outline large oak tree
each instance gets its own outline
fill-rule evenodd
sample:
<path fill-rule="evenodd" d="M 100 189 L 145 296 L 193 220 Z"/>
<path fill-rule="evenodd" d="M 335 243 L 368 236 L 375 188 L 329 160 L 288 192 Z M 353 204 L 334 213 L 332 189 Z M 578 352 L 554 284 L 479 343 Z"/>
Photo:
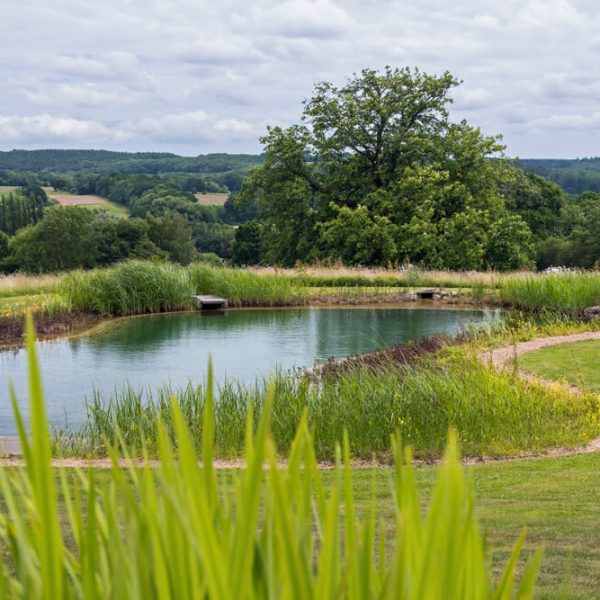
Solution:
<path fill-rule="evenodd" d="M 444 267 L 460 269 L 515 268 L 529 261 L 530 230 L 520 217 L 509 213 L 501 192 L 511 181 L 513 170 L 506 163 L 499 137 L 487 137 L 464 121 L 452 123 L 448 110 L 451 90 L 460 83 L 447 72 L 435 77 L 410 68 L 394 69 L 388 67 L 382 72 L 367 69 L 355 75 L 341 88 L 327 82 L 316 84 L 313 97 L 305 101 L 301 123 L 286 128 L 271 127 L 263 139 L 266 160 L 243 184 L 239 202 L 258 207 L 264 262 L 288 265 L 323 257 L 342 258 L 346 263 L 385 264 L 391 261 L 410 261 L 429 267 Z M 494 252 L 491 246 L 503 239 L 503 252 Z M 503 235 L 503 226 L 511 230 Z"/>

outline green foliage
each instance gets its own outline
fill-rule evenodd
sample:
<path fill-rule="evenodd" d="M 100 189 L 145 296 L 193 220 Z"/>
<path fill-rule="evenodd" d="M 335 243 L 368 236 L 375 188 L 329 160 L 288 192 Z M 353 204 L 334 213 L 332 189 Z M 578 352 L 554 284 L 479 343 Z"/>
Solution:
<path fill-rule="evenodd" d="M 524 277 L 509 277 L 503 280 L 500 289 L 500 298 L 504 302 L 520 308 L 536 311 L 551 311 L 574 314 L 581 314 L 585 308 L 600 304 L 600 273 L 561 273 L 559 274 L 543 274 Z"/>
<path fill-rule="evenodd" d="M 533 267 L 533 262 L 531 258 L 533 254 L 532 234 L 526 223 L 516 214 L 507 214 L 491 223 L 484 257 L 484 261 L 488 268 L 503 271 L 516 270 L 527 267 Z"/>
<path fill-rule="evenodd" d="M 94 213 L 85 208 L 75 207 L 54 207 L 47 210 L 43 219 L 35 225 L 22 229 L 10 240 L 9 249 L 13 259 L 18 267 L 23 270 L 33 272 L 41 272 L 65 270 L 81 267 L 90 267 L 94 265 L 96 260 L 96 245 L 92 225 Z"/>
<path fill-rule="evenodd" d="M 318 223 L 319 237 L 319 244 L 325 249 L 324 253 L 329 253 L 330 249 L 336 248 L 335 256 L 340 257 L 345 264 L 387 264 L 397 259 L 398 255 L 395 240 L 397 229 L 388 217 L 370 214 L 366 206 L 359 205 L 354 210 L 346 206 L 340 208 L 332 202 L 331 209 L 335 216 L 329 221 Z"/>
<path fill-rule="evenodd" d="M 513 169 L 513 179 L 504 186 L 503 192 L 508 208 L 517 212 L 527 224 L 536 237 L 543 239 L 557 232 L 560 225 L 560 212 L 568 197 L 559 186 L 537 175 L 523 171 L 519 169 Z"/>
<path fill-rule="evenodd" d="M 25 195 L 22 193 L 11 193 L 5 194 L 0 194 L 0 231 L 12 236 L 19 230 L 29 225 L 33 225 L 42 219 L 44 212 L 44 201 L 42 197 Z"/>
<path fill-rule="evenodd" d="M 248 207 L 258 206 L 264 262 L 292 266 L 297 260 L 309 262 L 317 258 L 341 259 L 348 264 L 383 264 L 408 261 L 429 268 L 484 269 L 490 259 L 497 268 L 509 269 L 529 264 L 527 224 L 514 214 L 510 222 L 519 232 L 511 237 L 498 231 L 490 239 L 490 223 L 507 222 L 510 214 L 501 191 L 514 177 L 504 160 L 498 138 L 484 137 L 479 129 L 449 121 L 450 90 L 459 83 L 448 73 L 433 77 L 416 70 L 387 68 L 382 72 L 365 69 L 340 89 L 329 83 L 317 83 L 313 97 L 305 103 L 301 124 L 284 129 L 274 126 L 262 140 L 265 147 L 265 162 L 244 181 L 239 203 Z M 485 256 L 489 246 L 502 238 L 503 251 Z"/>
<path fill-rule="evenodd" d="M 195 261 L 193 262 L 204 263 L 210 265 L 214 267 L 223 267 L 223 261 L 218 255 L 213 253 L 208 252 L 206 253 L 197 253 L 195 257 Z"/>
<path fill-rule="evenodd" d="M 542 553 L 537 552 L 527 566 L 519 584 L 515 583 L 515 571 L 525 537 L 521 534 L 502 574 L 493 579 L 475 516 L 472 489 L 464 481 L 454 437 L 450 438 L 432 499 L 423 518 L 408 450 L 404 455 L 398 438 L 395 444 L 395 525 L 391 541 L 376 526 L 376 508 L 374 499 L 363 515 L 355 501 L 347 440 L 339 452 L 332 485 L 325 489 L 305 420 L 300 422 L 287 466 L 281 469 L 269 436 L 274 393 L 271 388 L 262 402 L 263 412 L 256 428 L 251 417 L 246 424 L 245 468 L 230 474 L 227 479 L 217 476 L 213 467 L 214 403 L 210 389 L 205 397 L 204 438 L 200 455 L 194 450 L 192 439 L 177 402 L 170 407 L 177 445 L 171 445 L 164 424 L 158 424 L 161 464 L 155 471 L 145 466 L 126 470 L 115 464 L 110 473 L 110 485 L 100 485 L 96 471 L 56 478 L 51 466 L 50 443 L 31 324 L 29 320 L 31 437 L 26 436 L 16 399 L 13 403 L 27 468 L 10 473 L 0 471 L 0 488 L 5 509 L 0 518 L 0 535 L 5 544 L 0 570 L 0 588 L 6 598 L 58 598 L 83 596 L 87 598 L 288 598 L 460 598 L 531 598 Z M 64 497 L 67 515 L 64 528 L 58 513 L 58 494 Z"/>
<path fill-rule="evenodd" d="M 153 257 L 162 257 L 167 258 L 166 252 L 161 252 L 160 248 L 149 240 L 149 226 L 148 221 L 136 218 L 122 219 L 101 210 L 92 221 L 97 245 L 97 255 L 96 264 L 101 266 L 110 264 L 130 258 L 146 259 Z"/>
<path fill-rule="evenodd" d="M 157 217 L 149 216 L 148 221 L 149 225 L 148 230 L 148 237 L 154 244 L 166 252 L 171 260 L 180 264 L 186 265 L 193 261 L 196 255 L 196 251 L 192 237 L 192 230 L 189 226 L 187 220 L 178 213 L 174 212 L 167 212 L 163 216 Z"/>
<path fill-rule="evenodd" d="M 221 223 L 212 223 L 200 221 L 196 221 L 191 223 L 195 246 L 198 251 L 204 253 L 214 253 L 223 258 L 229 257 L 231 253 L 231 248 L 235 235 L 235 228 L 229 225 Z"/>
<path fill-rule="evenodd" d="M 556 182 L 567 192 L 571 194 L 579 194 L 587 191 L 600 192 L 600 157 L 578 159 L 519 159 L 518 164 L 521 168 Z"/>
<path fill-rule="evenodd" d="M 4 233 L 0 231 L 0 263 L 6 259 L 8 255 L 9 241 L 9 236 Z"/>
<path fill-rule="evenodd" d="M 51 150 L 14 150 L 7 152 L 0 152 L 0 171 L 29 171 L 42 174 L 46 172 L 64 173 L 69 172 L 89 172 L 115 174 L 152 174 L 169 172 L 192 173 L 225 173 L 233 171 L 243 171 L 262 162 L 262 157 L 254 155 L 214 153 L 195 157 L 183 157 L 168 153 L 154 153 L 150 152 L 140 153 L 114 152 L 103 150 Z"/>
<path fill-rule="evenodd" d="M 276 381 L 272 428 L 273 439 L 279 452 L 286 457 L 291 450 L 295 431 L 305 411 L 314 440 L 316 455 L 321 460 L 334 460 L 337 440 L 347 431 L 352 455 L 361 459 L 391 460 L 390 436 L 398 429 L 419 457 L 439 457 L 443 451 L 449 426 L 455 429 L 465 454 L 469 456 L 493 455 L 502 456 L 586 443 L 600 434 L 598 419 L 600 401 L 594 393 L 579 398 L 564 390 L 549 391 L 543 385 L 524 382 L 510 374 L 494 372 L 485 367 L 471 354 L 460 348 L 454 353 L 410 366 L 389 364 L 377 370 L 361 367 L 316 382 L 306 377 L 291 377 L 282 374 Z M 150 453 L 158 452 L 156 421 L 159 414 L 171 432 L 169 413 L 170 398 L 175 394 L 198 448 L 202 439 L 203 387 L 189 386 L 182 390 L 161 389 L 154 395 L 128 389 L 108 400 L 97 397 L 90 407 L 85 440 L 92 440 L 92 451 L 103 453 L 102 445 L 93 449 L 93 440 L 107 439 L 116 442 L 118 431 L 131 451 L 139 451 L 143 444 Z M 232 382 L 220 388 L 216 405 L 215 451 L 219 457 L 229 458 L 241 456 L 244 446 L 243 426 L 250 406 L 257 416 L 261 413 L 266 383 L 242 386 Z"/>
<path fill-rule="evenodd" d="M 255 221 L 247 221 L 239 226 L 236 230 L 235 236 L 232 247 L 231 263 L 235 265 L 255 265 L 260 262 L 261 252 L 260 246 L 261 232 L 261 228 L 259 223 Z"/>

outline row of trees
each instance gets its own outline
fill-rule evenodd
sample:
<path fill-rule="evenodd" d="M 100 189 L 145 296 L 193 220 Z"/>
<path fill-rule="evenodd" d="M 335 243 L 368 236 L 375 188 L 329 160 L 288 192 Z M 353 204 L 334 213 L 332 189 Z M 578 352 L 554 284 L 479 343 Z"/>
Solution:
<path fill-rule="evenodd" d="M 4 271 L 50 272 L 82 267 L 87 268 L 106 265 L 130 258 L 149 259 L 162 259 L 187 264 L 195 260 L 208 259 L 196 250 L 189 223 L 177 212 L 169 212 L 157 217 L 149 215 L 145 218 L 119 218 L 109 213 L 75 206 L 71 207 L 52 207 L 46 210 L 42 219 L 37 223 L 21 229 L 12 237 L 0 232 L 0 265 Z M 210 260 L 220 261 L 212 254 Z"/>
<path fill-rule="evenodd" d="M 257 155 L 215 153 L 193 157 L 184 157 L 169 153 L 154 153 L 150 152 L 140 153 L 115 152 L 104 150 L 68 150 L 46 149 L 44 150 L 14 150 L 0 153 L 0 171 L 28 171 L 33 173 L 42 174 L 51 172 L 64 174 L 80 172 L 114 174 L 125 174 L 194 173 L 217 174 L 231 172 L 244 172 L 262 162 L 262 157 Z"/>
<path fill-rule="evenodd" d="M 15 192 L 0 194 L 0 231 L 10 236 L 20 229 L 28 225 L 36 223 L 43 218 L 44 208 L 48 203 L 48 199 L 43 189 L 37 186 L 27 186 L 19 189 Z"/>

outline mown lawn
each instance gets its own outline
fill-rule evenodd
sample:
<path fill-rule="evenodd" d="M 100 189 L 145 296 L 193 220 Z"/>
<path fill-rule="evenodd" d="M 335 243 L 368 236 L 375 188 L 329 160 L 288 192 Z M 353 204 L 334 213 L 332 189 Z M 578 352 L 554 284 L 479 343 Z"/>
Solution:
<path fill-rule="evenodd" d="M 519 364 L 522 369 L 548 379 L 563 380 L 575 385 L 600 392 L 600 340 L 587 340 L 579 342 L 568 343 L 552 346 L 524 354 L 519 359 Z"/>
<path fill-rule="evenodd" d="M 538 581 L 538 598 L 549 599 L 561 598 L 584 599 L 600 598 L 600 453 L 577 456 L 491 463 L 466 467 L 467 477 L 472 480 L 475 494 L 475 504 L 482 530 L 487 536 L 490 551 L 498 568 L 505 564 L 510 550 L 523 527 L 528 528 L 524 559 L 536 548 L 544 545 L 545 551 Z M 393 476 L 392 468 L 354 469 L 353 476 L 358 511 L 367 510 L 374 490 L 377 506 L 377 515 L 388 534 L 392 536 L 394 529 L 394 514 L 390 483 Z M 416 468 L 416 478 L 424 505 L 430 496 L 436 475 L 436 467 L 423 466 Z M 97 471 L 98 479 L 109 481 L 110 475 L 107 471 Z M 331 481 L 333 474 L 325 473 L 325 482 Z M 230 472 L 224 471 L 221 475 L 227 480 Z M 66 520 L 65 508 L 61 505 L 61 512 Z M 566 584 L 568 593 L 564 594 Z"/>
<path fill-rule="evenodd" d="M 487 533 L 488 542 L 497 564 L 505 564 L 510 549 L 521 529 L 527 527 L 526 549 L 532 550 L 540 546 L 546 547 L 538 581 L 538 598 L 566 598 L 585 599 L 600 598 L 600 453 L 569 457 L 537 459 L 494 463 L 468 467 L 467 471 L 473 482 L 475 494 L 475 503 L 483 532 Z M 354 471 L 355 483 L 360 502 L 366 509 L 371 493 L 371 484 L 375 482 L 378 506 L 378 513 L 391 535 L 393 523 L 393 509 L 389 488 L 390 470 L 380 469 L 373 471 Z M 425 500 L 429 495 L 435 478 L 435 467 L 421 467 L 416 470 L 416 478 Z M 567 596 L 561 595 L 567 578 L 569 578 Z"/>

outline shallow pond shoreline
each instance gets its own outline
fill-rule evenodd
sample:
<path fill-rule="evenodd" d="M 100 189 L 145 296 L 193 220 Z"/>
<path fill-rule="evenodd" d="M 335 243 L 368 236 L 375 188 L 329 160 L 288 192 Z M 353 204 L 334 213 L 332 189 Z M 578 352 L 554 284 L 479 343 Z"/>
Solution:
<path fill-rule="evenodd" d="M 305 307 L 325 308 L 330 307 L 341 308 L 345 307 L 352 308 L 369 307 L 396 308 L 445 309 L 467 309 L 477 307 L 499 308 L 497 303 L 462 296 L 431 300 L 415 300 L 398 293 L 366 294 L 351 294 L 346 293 L 338 295 L 318 295 L 310 298 L 304 304 L 292 303 L 275 306 L 270 305 L 229 307 L 228 311 L 251 309 L 281 309 Z M 100 327 L 105 327 L 125 319 L 172 313 L 195 312 L 195 308 L 183 307 L 179 310 L 172 310 L 161 312 L 150 312 L 122 316 L 102 315 L 89 311 L 60 312 L 50 315 L 38 312 L 33 314 L 38 339 L 43 341 L 88 334 L 94 332 Z M 25 343 L 25 314 L 0 317 L 0 351 L 23 347 Z"/>

